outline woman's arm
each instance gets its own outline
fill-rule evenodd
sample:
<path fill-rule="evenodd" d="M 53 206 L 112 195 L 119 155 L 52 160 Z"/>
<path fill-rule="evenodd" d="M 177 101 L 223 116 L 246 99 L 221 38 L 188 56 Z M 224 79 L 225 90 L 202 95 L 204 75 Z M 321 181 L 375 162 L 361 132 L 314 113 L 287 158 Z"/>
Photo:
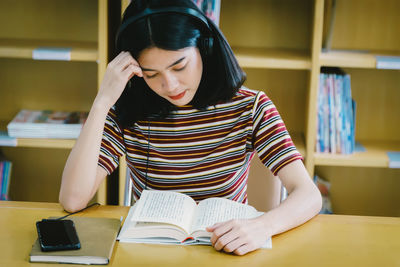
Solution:
<path fill-rule="evenodd" d="M 80 135 L 68 158 L 63 172 L 61 186 L 59 196 L 59 200 L 64 209 L 71 212 L 84 208 L 96 192 L 100 184 L 107 175 L 106 171 L 98 165 L 98 161 L 104 125 L 108 111 L 121 95 L 128 81 L 135 75 L 142 76 L 141 70 L 138 64 L 128 52 L 121 52 L 114 60 L 109 63 L 99 90 Z"/>
<path fill-rule="evenodd" d="M 226 222 L 216 224 L 207 229 L 213 233 L 211 241 L 215 249 L 242 255 L 259 248 L 264 244 L 269 237 L 286 231 L 304 223 L 319 213 L 322 203 L 321 195 L 317 187 L 314 185 L 303 164 L 299 159 L 282 168 L 278 173 L 278 175 L 289 194 L 287 198 L 278 207 L 267 212 L 261 216 L 254 219 L 246 220 L 233 220 Z"/>

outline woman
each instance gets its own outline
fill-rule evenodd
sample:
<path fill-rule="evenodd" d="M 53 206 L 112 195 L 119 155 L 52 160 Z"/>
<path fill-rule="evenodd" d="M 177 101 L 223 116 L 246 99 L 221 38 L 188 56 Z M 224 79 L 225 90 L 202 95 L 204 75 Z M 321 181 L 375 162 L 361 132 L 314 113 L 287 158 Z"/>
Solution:
<path fill-rule="evenodd" d="M 187 194 L 197 201 L 210 197 L 223 197 L 247 204 L 247 179 L 250 161 L 257 153 L 262 161 L 274 174 L 278 175 L 289 194 L 288 198 L 278 207 L 257 218 L 249 220 L 234 220 L 213 225 L 207 229 L 213 234 L 211 240 L 215 249 L 242 255 L 261 247 L 270 236 L 283 232 L 305 222 L 318 213 L 321 207 L 321 196 L 311 180 L 277 110 L 265 93 L 250 90 L 242 86 L 246 77 L 237 62 L 229 45 L 217 27 L 197 9 L 190 0 L 138 0 L 131 3 L 125 12 L 117 38 L 118 55 L 108 66 L 84 127 L 67 161 L 63 174 L 59 200 L 66 210 L 75 211 L 84 208 L 92 197 L 105 177 L 117 168 L 120 156 L 125 154 L 133 184 L 134 198 L 139 199 L 142 189 L 173 190 Z"/>

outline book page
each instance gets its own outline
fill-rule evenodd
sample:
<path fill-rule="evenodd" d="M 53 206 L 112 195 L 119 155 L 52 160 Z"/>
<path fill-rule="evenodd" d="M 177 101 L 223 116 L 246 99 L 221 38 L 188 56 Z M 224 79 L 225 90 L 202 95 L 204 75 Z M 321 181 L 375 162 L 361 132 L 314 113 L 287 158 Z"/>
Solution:
<path fill-rule="evenodd" d="M 189 232 L 190 226 L 196 205 L 195 201 L 185 194 L 167 191 L 154 191 L 144 190 L 140 198 L 136 203 L 134 212 L 131 220 L 141 222 L 153 222 L 174 224 L 182 228 L 187 232 Z"/>
<path fill-rule="evenodd" d="M 210 198 L 200 202 L 198 205 L 194 221 L 193 220 L 192 232 L 196 231 L 205 230 L 205 228 L 219 222 L 227 221 L 233 219 L 245 219 L 252 218 L 256 217 L 260 215 L 254 207 L 244 204 L 236 202 L 231 200 L 220 198 Z"/>

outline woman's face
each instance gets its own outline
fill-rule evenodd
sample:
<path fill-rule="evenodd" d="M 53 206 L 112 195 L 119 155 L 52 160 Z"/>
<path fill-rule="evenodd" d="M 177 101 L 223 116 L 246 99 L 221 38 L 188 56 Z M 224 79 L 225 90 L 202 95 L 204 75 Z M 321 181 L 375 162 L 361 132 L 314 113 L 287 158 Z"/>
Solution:
<path fill-rule="evenodd" d="M 203 66 L 201 56 L 197 47 L 190 47 L 181 49 L 176 51 L 165 50 L 155 47 L 145 49 L 141 52 L 138 58 L 138 62 L 142 70 L 144 79 L 147 84 L 153 91 L 173 104 L 177 106 L 185 105 L 191 102 L 198 88 L 202 75 Z"/>

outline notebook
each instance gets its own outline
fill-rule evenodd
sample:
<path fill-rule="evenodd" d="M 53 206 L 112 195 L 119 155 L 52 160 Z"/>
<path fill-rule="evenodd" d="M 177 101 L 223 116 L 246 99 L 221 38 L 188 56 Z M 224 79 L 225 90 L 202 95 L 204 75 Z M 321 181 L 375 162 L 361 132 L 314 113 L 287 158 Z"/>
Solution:
<path fill-rule="evenodd" d="M 122 222 L 118 219 L 110 218 L 71 217 L 69 219 L 74 221 L 76 230 L 81 243 L 81 249 L 75 250 L 44 252 L 41 251 L 38 240 L 36 240 L 30 253 L 30 262 L 66 263 L 75 264 L 108 264 L 112 255 L 114 245 Z"/>

